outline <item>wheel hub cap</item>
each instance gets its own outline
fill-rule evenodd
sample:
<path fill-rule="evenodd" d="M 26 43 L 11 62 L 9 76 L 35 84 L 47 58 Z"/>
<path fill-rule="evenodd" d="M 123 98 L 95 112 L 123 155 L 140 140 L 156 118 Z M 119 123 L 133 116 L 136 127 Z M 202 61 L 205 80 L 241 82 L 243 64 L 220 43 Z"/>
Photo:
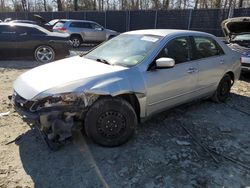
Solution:
<path fill-rule="evenodd" d="M 97 129 L 98 131 L 102 136 L 110 138 L 110 137 L 113 138 L 120 136 L 124 131 L 126 127 L 126 122 L 124 117 L 121 113 L 114 111 L 108 111 L 100 116 L 97 121 Z"/>
<path fill-rule="evenodd" d="M 48 48 L 44 48 L 46 47 L 39 49 L 37 53 L 37 57 L 42 61 L 50 61 L 52 59 L 53 55 L 52 51 Z"/>
<path fill-rule="evenodd" d="M 75 47 L 79 46 L 80 45 L 80 41 L 77 39 L 73 39 L 73 41 L 72 42 Z"/>

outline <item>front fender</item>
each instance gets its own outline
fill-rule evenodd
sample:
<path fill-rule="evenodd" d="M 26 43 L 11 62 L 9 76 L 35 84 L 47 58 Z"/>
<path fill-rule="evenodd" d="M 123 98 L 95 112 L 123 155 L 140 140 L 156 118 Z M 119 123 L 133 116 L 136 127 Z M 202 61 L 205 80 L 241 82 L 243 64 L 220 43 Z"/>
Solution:
<path fill-rule="evenodd" d="M 139 102 L 141 114 L 140 115 L 141 117 L 145 117 L 146 111 L 146 92 L 144 82 L 141 76 L 138 72 L 136 72 L 137 74 L 131 70 L 130 74 L 120 76 L 116 76 L 104 79 L 96 83 L 91 87 L 89 89 L 85 89 L 84 92 L 87 93 L 99 95 L 109 95 L 114 97 L 117 96 L 124 94 L 134 94 Z"/>

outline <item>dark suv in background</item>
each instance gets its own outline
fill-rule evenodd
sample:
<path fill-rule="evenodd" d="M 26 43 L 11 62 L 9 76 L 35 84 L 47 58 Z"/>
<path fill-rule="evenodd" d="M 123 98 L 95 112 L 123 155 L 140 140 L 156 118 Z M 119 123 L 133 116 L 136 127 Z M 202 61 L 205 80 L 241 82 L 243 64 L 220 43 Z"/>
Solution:
<path fill-rule="evenodd" d="M 70 38 L 68 34 L 53 33 L 37 25 L 24 23 L 0 23 L 0 58 L 2 59 L 6 58 L 25 57 L 33 57 L 39 62 L 43 63 L 47 63 L 52 61 L 56 59 L 63 58 L 69 55 L 69 50 L 71 46 Z"/>

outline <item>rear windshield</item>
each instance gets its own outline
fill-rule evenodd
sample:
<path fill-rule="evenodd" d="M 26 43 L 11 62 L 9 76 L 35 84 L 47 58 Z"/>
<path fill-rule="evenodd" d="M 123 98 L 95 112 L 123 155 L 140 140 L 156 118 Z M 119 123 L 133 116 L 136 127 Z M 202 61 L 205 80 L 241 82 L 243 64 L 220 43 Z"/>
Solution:
<path fill-rule="evenodd" d="M 56 24 L 54 27 L 54 28 L 58 28 L 63 27 L 65 22 L 63 21 L 61 21 L 57 23 Z"/>

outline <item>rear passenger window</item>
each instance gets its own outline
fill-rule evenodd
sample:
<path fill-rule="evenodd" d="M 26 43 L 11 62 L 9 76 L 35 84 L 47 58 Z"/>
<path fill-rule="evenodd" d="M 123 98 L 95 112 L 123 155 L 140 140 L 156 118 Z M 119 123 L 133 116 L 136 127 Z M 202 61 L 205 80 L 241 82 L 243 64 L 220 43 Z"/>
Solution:
<path fill-rule="evenodd" d="M 169 42 L 160 53 L 158 56 L 158 58 L 164 57 L 168 57 L 174 59 L 176 64 L 186 62 L 190 60 L 189 45 L 189 39 L 186 37 L 180 37 L 175 39 L 174 39 Z"/>
<path fill-rule="evenodd" d="M 7 35 L 11 34 L 15 34 L 16 32 L 16 27 L 12 26 L 4 25 L 0 27 L 0 34 L 5 34 L 3 35 L 9 34 Z"/>
<path fill-rule="evenodd" d="M 217 42 L 214 40 L 210 38 L 206 37 L 194 37 L 195 48 L 193 52 L 193 59 L 199 59 L 213 56 L 222 55 L 224 54 L 224 52 Z"/>
<path fill-rule="evenodd" d="M 45 34 L 36 28 L 28 27 L 26 27 L 19 26 L 16 28 L 17 34 L 21 35 L 20 34 L 28 33 L 26 34 L 33 35 L 38 35 Z"/>
<path fill-rule="evenodd" d="M 91 23 L 85 22 L 72 22 L 70 25 L 70 27 L 79 28 L 92 28 L 90 24 Z"/>

